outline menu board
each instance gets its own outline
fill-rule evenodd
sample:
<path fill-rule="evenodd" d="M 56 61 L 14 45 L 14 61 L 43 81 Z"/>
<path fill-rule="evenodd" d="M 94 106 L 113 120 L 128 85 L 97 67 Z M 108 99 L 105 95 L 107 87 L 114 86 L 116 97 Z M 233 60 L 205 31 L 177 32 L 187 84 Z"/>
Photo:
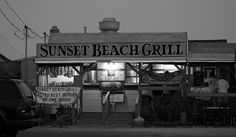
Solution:
<path fill-rule="evenodd" d="M 114 94 L 113 98 L 113 102 L 124 102 L 124 94 L 122 93 L 118 93 L 120 94 Z"/>
<path fill-rule="evenodd" d="M 111 93 L 110 96 L 110 102 L 113 103 L 120 103 L 124 102 L 124 93 Z M 106 94 L 103 94 L 103 101 L 104 99 Z"/>
<path fill-rule="evenodd" d="M 98 62 L 97 65 L 97 69 L 113 70 L 125 69 L 125 63 L 119 63 L 105 62 Z"/>
<path fill-rule="evenodd" d="M 125 70 L 98 70 L 98 81 L 125 81 Z"/>

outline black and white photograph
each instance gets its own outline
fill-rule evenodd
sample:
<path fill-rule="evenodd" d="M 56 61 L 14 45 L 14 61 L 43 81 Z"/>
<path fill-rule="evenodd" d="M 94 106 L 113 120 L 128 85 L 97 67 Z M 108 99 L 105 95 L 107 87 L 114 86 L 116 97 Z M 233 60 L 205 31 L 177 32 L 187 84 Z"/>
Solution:
<path fill-rule="evenodd" d="M 0 0 L 0 137 L 236 137 L 236 7 L 236 0 L 87 0 Z"/>

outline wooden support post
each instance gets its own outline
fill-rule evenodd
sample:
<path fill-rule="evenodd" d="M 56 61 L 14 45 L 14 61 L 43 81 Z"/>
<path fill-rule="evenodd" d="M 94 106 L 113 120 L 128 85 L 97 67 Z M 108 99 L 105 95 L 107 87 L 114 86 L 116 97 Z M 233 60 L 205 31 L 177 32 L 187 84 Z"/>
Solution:
<path fill-rule="evenodd" d="M 80 80 L 81 89 L 80 98 L 80 111 L 83 112 L 83 88 L 84 90 L 83 85 L 83 74 L 84 76 L 83 64 L 81 64 L 80 67 L 80 73 L 81 71 L 80 76 L 81 77 Z"/>
<path fill-rule="evenodd" d="M 189 73 L 188 69 L 189 71 L 188 63 L 186 63 L 184 67 L 184 73 L 185 71 L 184 75 L 183 88 L 183 93 L 182 94 L 185 98 L 187 95 L 187 89 L 186 91 L 188 83 L 189 82 L 188 77 Z"/>
<path fill-rule="evenodd" d="M 186 96 L 188 96 L 190 89 L 190 85 L 191 71 L 191 66 L 187 61 L 188 71 L 187 80 L 186 87 L 187 85 L 186 90 Z"/>
<path fill-rule="evenodd" d="M 39 87 L 39 74 L 40 76 L 39 68 L 39 64 L 36 64 L 36 87 Z"/>
<path fill-rule="evenodd" d="M 71 67 L 80 75 L 82 73 L 74 66 Z"/>
<path fill-rule="evenodd" d="M 139 105 L 139 110 L 141 110 L 140 107 L 141 109 L 142 99 L 142 92 L 141 88 L 142 78 L 141 67 L 141 63 L 139 63 L 139 73 L 140 71 L 139 76 L 139 86 L 138 91 L 139 97 L 139 101 L 138 105 L 139 103 L 138 107 Z M 140 115 L 140 114 L 139 113 L 139 115 Z"/>
<path fill-rule="evenodd" d="M 178 65 L 174 64 L 175 66 L 178 70 L 182 70 Z"/>
<path fill-rule="evenodd" d="M 84 68 L 82 64 L 82 69 L 80 70 L 84 70 L 82 71 L 84 72 L 80 71 L 82 75 L 83 74 L 91 70 L 91 69 L 94 64 L 95 63 L 92 63 L 90 64 L 86 67 Z"/>
<path fill-rule="evenodd" d="M 138 111 L 138 115 L 134 120 L 135 124 L 139 126 L 142 126 L 144 124 L 144 120 L 141 116 L 141 111 L 140 113 L 142 101 L 142 91 L 141 87 L 142 79 L 141 67 L 141 63 L 139 63 L 139 73 L 140 71 L 139 75 L 139 79 L 138 92 L 139 97 L 138 104 L 138 109 L 137 107 Z"/>
<path fill-rule="evenodd" d="M 182 95 L 184 98 L 184 100 L 187 100 L 187 92 L 189 84 L 189 81 L 188 76 L 190 72 L 189 71 L 189 67 L 188 65 L 190 64 L 186 63 L 184 67 L 184 78 L 181 83 L 182 85 L 182 89 L 180 89 L 184 91 L 182 91 Z M 187 112 L 185 111 L 181 112 L 180 111 L 180 115 L 181 123 L 186 123 L 187 119 L 187 115 L 186 117 Z M 188 106 L 183 106 L 186 107 Z"/>
<path fill-rule="evenodd" d="M 127 63 L 128 66 L 138 74 L 141 72 L 135 68 L 129 63 Z"/>

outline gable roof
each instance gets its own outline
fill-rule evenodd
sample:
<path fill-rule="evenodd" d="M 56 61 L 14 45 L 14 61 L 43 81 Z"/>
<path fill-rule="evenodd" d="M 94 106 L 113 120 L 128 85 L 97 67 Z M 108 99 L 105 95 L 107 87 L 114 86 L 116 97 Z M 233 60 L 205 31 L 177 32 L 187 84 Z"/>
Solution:
<path fill-rule="evenodd" d="M 162 32 L 164 33 L 51 33 L 49 38 L 48 43 L 111 43 L 115 42 L 114 43 L 143 42 L 187 42 L 187 33 L 185 32 L 180 32 L 166 33 Z"/>
<path fill-rule="evenodd" d="M 203 43 L 193 42 L 189 42 L 188 45 L 188 61 L 191 62 L 233 62 L 235 61 L 235 57 L 236 43 L 214 43 L 216 42 L 208 43 Z"/>

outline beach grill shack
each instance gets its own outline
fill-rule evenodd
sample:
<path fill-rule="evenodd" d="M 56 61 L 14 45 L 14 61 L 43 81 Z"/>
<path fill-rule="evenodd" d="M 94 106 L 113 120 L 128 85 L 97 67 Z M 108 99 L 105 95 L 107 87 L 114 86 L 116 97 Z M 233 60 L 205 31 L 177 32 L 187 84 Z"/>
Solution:
<path fill-rule="evenodd" d="M 178 76 L 177 72 L 185 69 L 187 58 L 187 32 L 161 33 L 118 33 L 119 23 L 113 18 L 104 18 L 103 22 L 99 22 L 101 33 L 61 33 L 58 28 L 54 26 L 51 30 L 48 43 L 37 44 L 37 57 L 35 60 L 38 70 L 38 87 L 80 87 L 81 91 L 80 100 L 80 107 L 82 112 L 108 112 L 103 105 L 108 103 L 112 106 L 109 112 L 133 112 L 139 103 L 142 95 L 148 95 L 153 96 L 155 91 L 161 91 L 176 90 L 179 86 L 168 86 L 174 83 L 176 85 L 178 80 L 174 80 L 175 76 Z M 167 75 L 170 77 L 163 77 Z"/>

